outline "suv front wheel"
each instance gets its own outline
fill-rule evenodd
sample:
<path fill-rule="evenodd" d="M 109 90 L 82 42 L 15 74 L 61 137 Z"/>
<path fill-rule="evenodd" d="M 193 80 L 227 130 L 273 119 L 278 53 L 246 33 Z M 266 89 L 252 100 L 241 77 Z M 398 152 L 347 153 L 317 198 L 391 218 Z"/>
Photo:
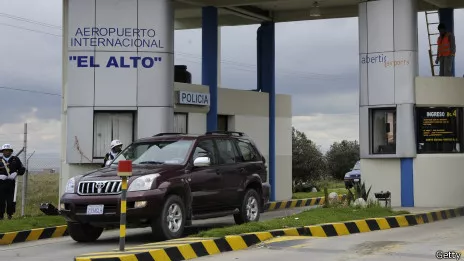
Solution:
<path fill-rule="evenodd" d="M 246 192 L 241 205 L 240 209 L 240 213 L 236 214 L 234 214 L 234 219 L 236 224 L 241 224 L 250 222 L 259 221 L 260 215 L 260 198 L 258 193 L 253 189 L 248 189 Z"/>
<path fill-rule="evenodd" d="M 68 222 L 67 226 L 69 234 L 73 240 L 77 241 L 78 242 L 92 242 L 97 240 L 101 235 L 104 229 L 100 227 L 96 227 L 86 224 L 76 223 L 72 222 Z"/>
<path fill-rule="evenodd" d="M 170 195 L 166 200 L 164 204 L 161 212 L 157 219 L 152 223 L 152 233 L 157 240 L 167 240 L 171 239 L 180 238 L 183 234 L 186 221 L 186 213 L 185 206 L 183 200 L 179 196 L 175 195 Z"/>

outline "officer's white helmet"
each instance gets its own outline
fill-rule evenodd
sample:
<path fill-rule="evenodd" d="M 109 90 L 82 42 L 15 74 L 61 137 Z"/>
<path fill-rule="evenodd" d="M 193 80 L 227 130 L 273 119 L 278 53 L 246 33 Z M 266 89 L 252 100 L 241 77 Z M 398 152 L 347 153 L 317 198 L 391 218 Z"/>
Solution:
<path fill-rule="evenodd" d="M 113 140 L 111 143 L 111 149 L 113 149 L 113 148 L 118 146 L 122 146 L 124 144 L 119 140 Z"/>
<path fill-rule="evenodd" d="M 13 146 L 12 148 L 11 144 L 4 144 L 3 146 L 2 144 L 1 151 L 6 150 L 12 150 L 13 152 Z"/>

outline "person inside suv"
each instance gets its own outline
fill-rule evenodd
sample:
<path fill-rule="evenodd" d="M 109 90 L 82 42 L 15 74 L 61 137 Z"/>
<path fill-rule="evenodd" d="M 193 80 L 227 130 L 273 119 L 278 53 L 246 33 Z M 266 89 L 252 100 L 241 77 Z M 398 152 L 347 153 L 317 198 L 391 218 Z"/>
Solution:
<path fill-rule="evenodd" d="M 72 178 L 68 181 L 65 193 L 62 197 L 60 206 L 62 215 L 66 218 L 71 237 L 78 242 L 86 242 L 98 240 L 104 228 L 119 224 L 119 203 L 121 182 L 117 175 L 117 165 L 120 160 L 131 160 L 133 165 L 133 175 L 129 180 L 127 198 L 127 221 L 129 226 L 151 226 L 155 239 L 170 239 L 182 237 L 185 226 L 191 224 L 192 220 L 204 219 L 232 215 L 237 224 L 258 221 L 264 205 L 269 201 L 270 187 L 267 181 L 267 172 L 264 158 L 252 140 L 242 133 L 213 133 L 201 135 L 160 134 L 134 142 L 121 152 L 107 168 L 97 170 Z"/>
<path fill-rule="evenodd" d="M 110 146 L 110 150 L 105 156 L 103 162 L 102 167 L 104 167 L 110 164 L 112 160 L 114 160 L 116 157 L 122 150 L 123 143 L 119 140 L 112 140 Z"/>

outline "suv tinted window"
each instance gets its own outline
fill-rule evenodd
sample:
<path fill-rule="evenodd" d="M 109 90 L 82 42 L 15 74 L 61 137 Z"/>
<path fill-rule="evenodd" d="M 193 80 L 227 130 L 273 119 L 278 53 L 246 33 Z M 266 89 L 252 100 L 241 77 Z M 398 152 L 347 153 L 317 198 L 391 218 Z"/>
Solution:
<path fill-rule="evenodd" d="M 231 140 L 223 139 L 217 139 L 216 142 L 218 147 L 220 159 L 220 164 L 229 164 L 238 162 L 238 155 L 239 155 L 232 141 Z"/>
<path fill-rule="evenodd" d="M 249 141 L 243 140 L 238 140 L 236 141 L 239 149 L 245 162 L 250 161 L 258 161 L 261 159 L 260 158 L 257 152 L 254 148 L 254 147 Z"/>
<path fill-rule="evenodd" d="M 217 162 L 218 157 L 216 154 L 216 150 L 215 150 L 213 141 L 211 140 L 201 140 L 197 145 L 194 151 L 193 158 L 193 162 L 197 157 L 206 156 L 210 157 L 211 165 L 216 165 L 218 161 Z"/>

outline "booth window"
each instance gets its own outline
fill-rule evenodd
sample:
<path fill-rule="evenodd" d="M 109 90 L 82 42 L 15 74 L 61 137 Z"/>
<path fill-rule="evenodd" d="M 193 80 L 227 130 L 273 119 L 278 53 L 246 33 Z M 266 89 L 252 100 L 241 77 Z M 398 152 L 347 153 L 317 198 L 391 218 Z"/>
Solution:
<path fill-rule="evenodd" d="M 380 109 L 371 109 L 371 150 L 372 154 L 396 154 L 396 139 L 397 141 L 396 132 L 396 108 L 384 108 Z"/>
<path fill-rule="evenodd" d="M 228 131 L 228 115 L 218 115 L 217 122 L 217 130 L 220 131 Z"/>
<path fill-rule="evenodd" d="M 105 154 L 110 150 L 110 144 L 112 140 L 116 139 L 120 140 L 124 144 L 123 149 L 129 145 L 133 141 L 134 135 L 134 113 L 130 112 L 94 112 L 94 127 L 93 150 L 93 158 L 104 158 Z"/>
<path fill-rule="evenodd" d="M 188 114 L 186 113 L 175 113 L 174 116 L 174 132 L 179 133 L 184 133 L 184 134 L 188 133 Z"/>
<path fill-rule="evenodd" d="M 462 148 L 462 134 L 463 130 L 462 119 L 462 108 L 450 107 L 417 107 L 416 110 L 417 153 L 462 153 L 461 146 Z"/>

